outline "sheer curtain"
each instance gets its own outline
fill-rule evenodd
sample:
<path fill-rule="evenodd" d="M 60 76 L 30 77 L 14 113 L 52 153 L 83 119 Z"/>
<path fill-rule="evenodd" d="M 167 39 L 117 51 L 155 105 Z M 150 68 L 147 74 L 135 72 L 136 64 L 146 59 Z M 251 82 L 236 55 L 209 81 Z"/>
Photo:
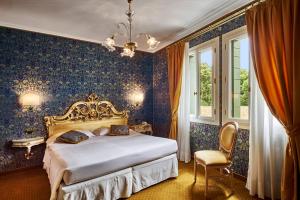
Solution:
<path fill-rule="evenodd" d="M 182 77 L 181 92 L 180 101 L 179 99 L 178 120 L 178 135 L 177 139 L 178 147 L 178 160 L 186 162 L 190 162 L 191 158 L 190 143 L 190 121 L 189 117 L 190 111 L 190 83 L 189 78 L 190 75 L 189 70 L 189 64 L 188 66 L 189 60 L 188 52 L 189 50 L 189 43 L 185 43 L 184 55 Z"/>
<path fill-rule="evenodd" d="M 258 195 L 259 198 L 269 197 L 273 199 L 278 199 L 280 196 L 281 174 L 287 139 L 284 128 L 272 114 L 269 109 L 259 88 L 253 67 L 251 67 L 250 77 L 251 91 L 250 119 L 249 156 L 249 165 L 247 182 L 246 186 L 249 190 L 251 195 Z"/>

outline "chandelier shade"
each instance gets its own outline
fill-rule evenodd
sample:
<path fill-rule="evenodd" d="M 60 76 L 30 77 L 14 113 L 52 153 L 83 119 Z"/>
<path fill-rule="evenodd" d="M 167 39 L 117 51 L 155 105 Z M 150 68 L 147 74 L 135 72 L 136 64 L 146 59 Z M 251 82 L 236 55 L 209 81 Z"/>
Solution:
<path fill-rule="evenodd" d="M 131 8 L 131 6 L 132 0 L 128 0 L 128 9 L 125 14 L 128 18 L 128 22 L 127 24 L 123 23 L 119 23 L 117 26 L 118 29 L 122 29 L 120 28 L 123 27 L 126 29 L 124 36 L 125 34 L 128 38 L 123 47 L 123 52 L 122 50 L 121 56 L 133 57 L 138 46 L 137 42 L 133 42 L 132 39 L 132 24 L 134 12 Z M 102 46 L 106 47 L 110 52 L 115 51 L 115 47 L 116 43 L 115 42 L 115 37 L 120 34 L 119 33 L 115 33 L 110 37 L 106 38 L 106 39 L 102 44 Z M 148 48 L 149 50 L 153 50 L 157 48 L 160 42 L 156 40 L 156 38 L 148 34 L 142 33 L 138 34 L 139 35 L 145 35 L 147 40 L 146 41 L 149 47 Z"/>
<path fill-rule="evenodd" d="M 157 39 L 149 35 L 146 35 L 147 39 L 147 43 L 149 46 L 149 50 L 152 50 L 157 48 L 160 42 L 156 40 Z"/>
<path fill-rule="evenodd" d="M 114 36 L 108 38 L 105 40 L 106 41 L 102 43 L 103 46 L 107 48 L 111 53 L 113 51 L 117 48 L 113 47 L 115 46 L 115 43 Z"/>

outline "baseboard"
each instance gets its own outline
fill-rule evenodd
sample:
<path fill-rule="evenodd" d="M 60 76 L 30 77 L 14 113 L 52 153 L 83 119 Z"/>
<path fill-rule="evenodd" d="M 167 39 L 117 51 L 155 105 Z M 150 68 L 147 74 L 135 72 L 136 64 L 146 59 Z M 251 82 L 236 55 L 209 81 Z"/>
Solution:
<path fill-rule="evenodd" d="M 4 172 L 0 172 L 0 176 L 6 175 L 8 174 L 17 173 L 19 172 L 28 170 L 37 168 L 41 168 L 44 166 L 42 165 L 37 165 L 35 166 L 26 167 L 22 168 L 19 168 L 12 170 Z"/>
<path fill-rule="evenodd" d="M 234 177 L 245 182 L 247 181 L 247 177 L 241 175 L 237 173 L 233 172 Z"/>

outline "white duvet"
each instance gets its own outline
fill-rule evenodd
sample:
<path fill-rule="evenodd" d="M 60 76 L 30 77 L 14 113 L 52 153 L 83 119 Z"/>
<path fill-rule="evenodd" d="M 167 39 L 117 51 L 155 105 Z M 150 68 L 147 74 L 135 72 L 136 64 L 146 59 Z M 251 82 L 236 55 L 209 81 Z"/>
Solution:
<path fill-rule="evenodd" d="M 98 136 L 90 137 L 89 139 L 78 144 L 70 144 L 56 143 L 54 142 L 55 138 L 48 138 L 44 159 L 44 167 L 47 171 L 51 187 L 51 199 L 56 199 L 56 193 L 62 180 L 67 185 L 87 180 L 114 172 L 130 167 L 167 156 L 176 152 L 177 150 L 177 144 L 175 140 L 145 135 L 131 131 L 130 135 L 126 136 Z"/>

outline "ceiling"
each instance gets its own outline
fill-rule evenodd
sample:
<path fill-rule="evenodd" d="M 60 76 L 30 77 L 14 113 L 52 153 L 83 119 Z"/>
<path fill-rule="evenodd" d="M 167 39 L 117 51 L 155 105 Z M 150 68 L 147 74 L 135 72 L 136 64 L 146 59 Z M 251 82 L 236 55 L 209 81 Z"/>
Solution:
<path fill-rule="evenodd" d="M 0 26 L 4 26 L 55 35 L 71 38 L 100 43 L 117 31 L 117 24 L 120 22 L 126 22 L 126 17 L 124 13 L 127 9 L 127 0 L 0 0 Z M 144 51 L 153 52 L 166 46 L 234 10 L 250 2 L 252 0 L 133 0 L 133 9 L 135 12 L 133 24 L 133 34 L 144 33 L 148 33 L 161 41 L 159 48 L 153 51 L 148 50 L 145 39 L 141 37 L 133 39 L 138 42 L 138 49 Z M 125 41 L 124 36 L 120 36 L 116 41 L 118 46 L 122 46 Z"/>

